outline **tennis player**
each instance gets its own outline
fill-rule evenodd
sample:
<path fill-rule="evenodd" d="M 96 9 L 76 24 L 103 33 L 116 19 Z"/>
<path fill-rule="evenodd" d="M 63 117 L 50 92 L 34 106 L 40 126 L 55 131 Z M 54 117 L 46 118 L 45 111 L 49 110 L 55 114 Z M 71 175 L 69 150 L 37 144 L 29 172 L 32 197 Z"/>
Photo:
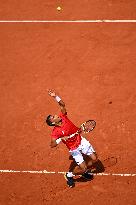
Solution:
<path fill-rule="evenodd" d="M 66 145 L 69 150 L 70 153 L 74 159 L 77 165 L 72 172 L 68 171 L 65 175 L 65 179 L 67 180 L 67 185 L 70 187 L 74 187 L 74 181 L 73 177 L 76 175 L 82 175 L 85 179 L 90 180 L 91 180 L 93 176 L 92 175 L 88 173 L 88 167 L 89 169 L 91 165 L 97 161 L 97 156 L 95 151 L 90 142 L 85 139 L 82 132 L 74 135 L 73 137 L 69 138 L 69 136 L 75 133 L 80 129 L 76 126 L 68 119 L 65 104 L 62 100 L 54 91 L 50 90 L 48 90 L 48 94 L 55 99 L 55 101 L 59 104 L 61 111 L 59 115 L 50 115 L 46 118 L 46 122 L 48 126 L 53 126 L 53 128 L 51 136 L 51 145 L 50 143 L 51 148 L 53 148 L 57 146 L 60 142 L 62 142 Z M 90 161 L 86 162 L 83 157 L 83 154 L 88 156 Z"/>

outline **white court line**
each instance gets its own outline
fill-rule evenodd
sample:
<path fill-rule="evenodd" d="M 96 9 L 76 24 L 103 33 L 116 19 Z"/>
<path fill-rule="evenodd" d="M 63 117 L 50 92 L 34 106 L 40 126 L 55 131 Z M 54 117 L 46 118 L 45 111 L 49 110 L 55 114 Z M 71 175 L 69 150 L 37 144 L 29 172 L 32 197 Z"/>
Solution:
<path fill-rule="evenodd" d="M 0 20 L 0 23 L 119 23 L 117 22 L 122 23 L 136 23 L 136 20 L 132 19 L 133 20 L 114 20 L 102 19 L 100 20 Z M 54 172 L 52 171 L 48 172 L 47 170 L 39 171 L 24 171 L 8 170 L 0 170 L 0 173 L 24 173 L 41 174 L 63 174 L 66 172 Z M 136 174 L 134 173 L 130 174 L 132 173 L 125 174 L 121 173 L 117 174 L 119 173 L 96 173 L 98 174 L 94 174 L 92 175 L 103 176 L 136 176 Z"/>
<path fill-rule="evenodd" d="M 101 19 L 99 20 L 0 20 L 0 23 L 119 23 L 117 22 L 122 23 L 136 23 L 136 20 L 134 19 L 128 20 L 130 19 L 126 20 L 115 20 Z"/>
<path fill-rule="evenodd" d="M 39 171 L 23 171 L 9 170 L 0 170 L 0 173 L 23 173 L 38 174 L 64 174 L 67 172 L 61 172 L 49 171 L 45 170 Z M 96 173 L 98 174 L 94 173 L 92 174 L 95 176 L 123 176 L 132 177 L 136 176 L 136 173 Z"/>
<path fill-rule="evenodd" d="M 132 19 L 133 20 L 114 20 L 103 19 L 99 20 L 0 20 L 0 23 L 136 23 L 136 20 Z M 8 170 L 0 170 L 0 173 L 23 173 L 40 174 L 63 174 L 66 172 L 56 172 L 50 171 L 50 172 L 46 170 L 40 171 L 24 171 Z M 134 173 L 122 174 L 124 173 L 96 173 L 98 174 L 94 174 L 92 175 L 103 176 L 136 176 L 136 174 Z"/>

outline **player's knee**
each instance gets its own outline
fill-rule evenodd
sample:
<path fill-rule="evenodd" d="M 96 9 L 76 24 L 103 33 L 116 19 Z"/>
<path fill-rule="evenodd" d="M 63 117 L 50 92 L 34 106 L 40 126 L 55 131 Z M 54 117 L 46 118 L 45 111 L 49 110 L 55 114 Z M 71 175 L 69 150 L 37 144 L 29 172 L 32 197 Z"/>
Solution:
<path fill-rule="evenodd" d="M 97 163 L 98 158 L 97 157 L 92 160 L 94 164 L 96 161 Z"/>
<path fill-rule="evenodd" d="M 84 163 L 83 162 L 80 166 L 80 170 L 81 169 L 83 173 L 87 171 L 87 165 Z"/>
<path fill-rule="evenodd" d="M 96 163 L 98 159 L 98 158 L 97 154 L 93 154 L 92 158 L 91 156 L 92 160 L 92 163 Z"/>

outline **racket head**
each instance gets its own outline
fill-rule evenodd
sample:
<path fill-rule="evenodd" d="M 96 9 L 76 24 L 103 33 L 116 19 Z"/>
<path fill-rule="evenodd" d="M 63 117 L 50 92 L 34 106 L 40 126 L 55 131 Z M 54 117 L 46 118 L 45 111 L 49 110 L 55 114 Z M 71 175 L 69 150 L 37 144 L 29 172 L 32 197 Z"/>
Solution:
<path fill-rule="evenodd" d="M 95 127 L 96 125 L 96 121 L 94 120 L 88 120 L 81 125 L 81 130 L 86 133 L 88 133 L 92 131 Z"/>

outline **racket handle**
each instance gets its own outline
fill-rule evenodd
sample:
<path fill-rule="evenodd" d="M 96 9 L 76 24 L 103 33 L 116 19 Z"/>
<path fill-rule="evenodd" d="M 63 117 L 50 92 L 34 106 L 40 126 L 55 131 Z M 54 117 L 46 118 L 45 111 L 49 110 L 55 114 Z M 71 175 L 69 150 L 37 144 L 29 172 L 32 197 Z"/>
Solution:
<path fill-rule="evenodd" d="M 75 136 L 75 134 L 78 134 L 76 133 L 72 134 L 67 138 L 71 138 Z"/>
<path fill-rule="evenodd" d="M 75 136 L 75 135 L 80 133 L 81 131 L 81 129 L 80 129 L 75 133 L 70 135 L 68 138 L 71 138 Z"/>

